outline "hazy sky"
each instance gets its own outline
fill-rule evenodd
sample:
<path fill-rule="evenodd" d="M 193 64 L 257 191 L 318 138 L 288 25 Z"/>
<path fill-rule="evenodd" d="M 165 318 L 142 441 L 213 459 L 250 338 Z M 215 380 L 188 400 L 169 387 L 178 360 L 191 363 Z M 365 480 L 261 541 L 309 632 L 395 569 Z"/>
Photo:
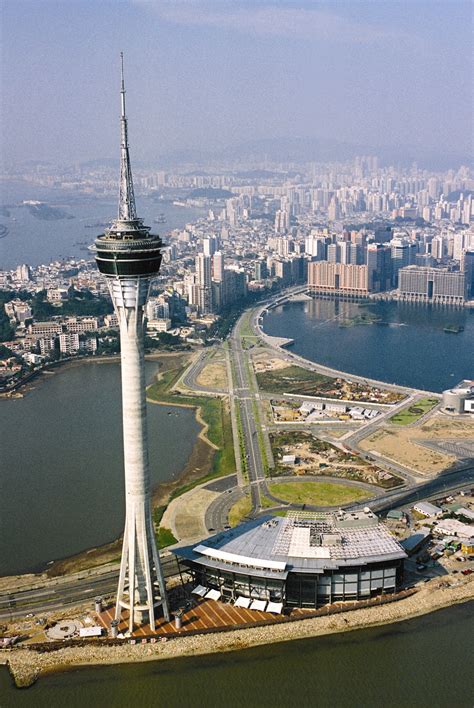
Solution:
<path fill-rule="evenodd" d="M 125 51 L 128 113 L 133 158 L 153 160 L 174 149 L 219 147 L 264 137 L 313 136 L 374 145 L 436 147 L 445 153 L 469 154 L 472 135 L 472 2 L 461 0 L 361 0 L 317 2 L 286 0 L 2 0 L 2 155 L 8 160 L 43 159 L 78 161 L 118 155 L 119 51 Z"/>

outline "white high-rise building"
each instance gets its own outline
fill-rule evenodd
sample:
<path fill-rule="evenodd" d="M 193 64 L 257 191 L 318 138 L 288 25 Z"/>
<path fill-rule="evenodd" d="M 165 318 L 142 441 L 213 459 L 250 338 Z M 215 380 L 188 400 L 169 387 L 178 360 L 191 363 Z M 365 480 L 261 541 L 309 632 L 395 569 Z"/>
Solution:
<path fill-rule="evenodd" d="M 200 314 L 208 314 L 212 312 L 212 288 L 211 265 L 211 257 L 201 253 L 196 256 L 195 262 L 196 272 L 196 282 L 198 289 L 198 309 Z"/>
<path fill-rule="evenodd" d="M 204 255 L 212 257 L 217 249 L 217 240 L 214 236 L 210 236 L 203 240 L 203 249 Z"/>
<path fill-rule="evenodd" d="M 212 279 L 216 282 L 222 282 L 224 278 L 224 254 L 220 251 L 216 251 L 213 256 L 212 263 Z"/>

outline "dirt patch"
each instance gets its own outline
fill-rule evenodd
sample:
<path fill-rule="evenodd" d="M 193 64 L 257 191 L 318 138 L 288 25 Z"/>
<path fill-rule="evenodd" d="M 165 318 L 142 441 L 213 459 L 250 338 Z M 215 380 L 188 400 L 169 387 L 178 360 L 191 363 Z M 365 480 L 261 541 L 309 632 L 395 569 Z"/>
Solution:
<path fill-rule="evenodd" d="M 214 361 L 206 365 L 199 374 L 196 381 L 199 386 L 207 387 L 213 389 L 226 390 L 228 386 L 225 362 L 218 362 Z"/>
<path fill-rule="evenodd" d="M 297 476 L 312 475 L 321 475 L 346 479 L 377 485 L 387 488 L 395 486 L 399 483 L 399 479 L 390 473 L 364 460 L 358 456 L 344 451 L 324 441 L 318 440 L 306 433 L 272 433 L 270 437 L 276 465 L 272 472 L 273 476 L 293 474 Z M 295 455 L 295 462 L 284 463 L 284 456 Z"/>
<path fill-rule="evenodd" d="M 394 459 L 414 470 L 426 473 L 436 473 L 456 463 L 456 457 L 433 450 L 417 443 L 421 441 L 441 441 L 445 439 L 466 439 L 474 437 L 474 420 L 461 420 L 448 418 L 439 413 L 418 427 L 402 428 L 383 428 L 373 433 L 359 443 L 359 447 L 368 452 L 373 451 L 390 459 Z"/>
<path fill-rule="evenodd" d="M 272 350 L 264 349 L 254 353 L 252 357 L 254 368 L 256 373 L 268 371 L 275 371 L 289 367 L 288 366 L 288 362 L 280 357 L 276 356 Z"/>

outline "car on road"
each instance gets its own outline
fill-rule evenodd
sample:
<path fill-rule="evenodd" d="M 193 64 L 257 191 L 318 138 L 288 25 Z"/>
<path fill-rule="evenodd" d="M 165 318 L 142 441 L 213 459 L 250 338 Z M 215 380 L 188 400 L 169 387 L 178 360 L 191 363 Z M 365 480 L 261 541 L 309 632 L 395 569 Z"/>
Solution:
<path fill-rule="evenodd" d="M 466 576 L 472 574 L 474 571 L 472 569 L 468 568 L 463 570 L 462 569 L 461 573 Z"/>

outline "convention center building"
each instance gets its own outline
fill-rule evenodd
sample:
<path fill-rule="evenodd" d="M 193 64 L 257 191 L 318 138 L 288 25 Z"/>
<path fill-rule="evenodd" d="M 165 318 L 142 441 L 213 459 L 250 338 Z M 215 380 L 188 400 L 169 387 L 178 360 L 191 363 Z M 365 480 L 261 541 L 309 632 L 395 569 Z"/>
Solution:
<path fill-rule="evenodd" d="M 352 512 L 342 511 L 318 513 L 306 512 L 290 512 L 286 517 L 270 516 L 260 518 L 215 535 L 198 544 L 174 549 L 181 571 L 191 573 L 195 595 L 231 601 L 240 606 L 278 611 L 292 607 L 313 608 L 337 601 L 366 599 L 382 593 L 393 593 L 399 589 L 402 581 L 405 551 L 374 513 L 367 507 L 362 511 Z"/>

